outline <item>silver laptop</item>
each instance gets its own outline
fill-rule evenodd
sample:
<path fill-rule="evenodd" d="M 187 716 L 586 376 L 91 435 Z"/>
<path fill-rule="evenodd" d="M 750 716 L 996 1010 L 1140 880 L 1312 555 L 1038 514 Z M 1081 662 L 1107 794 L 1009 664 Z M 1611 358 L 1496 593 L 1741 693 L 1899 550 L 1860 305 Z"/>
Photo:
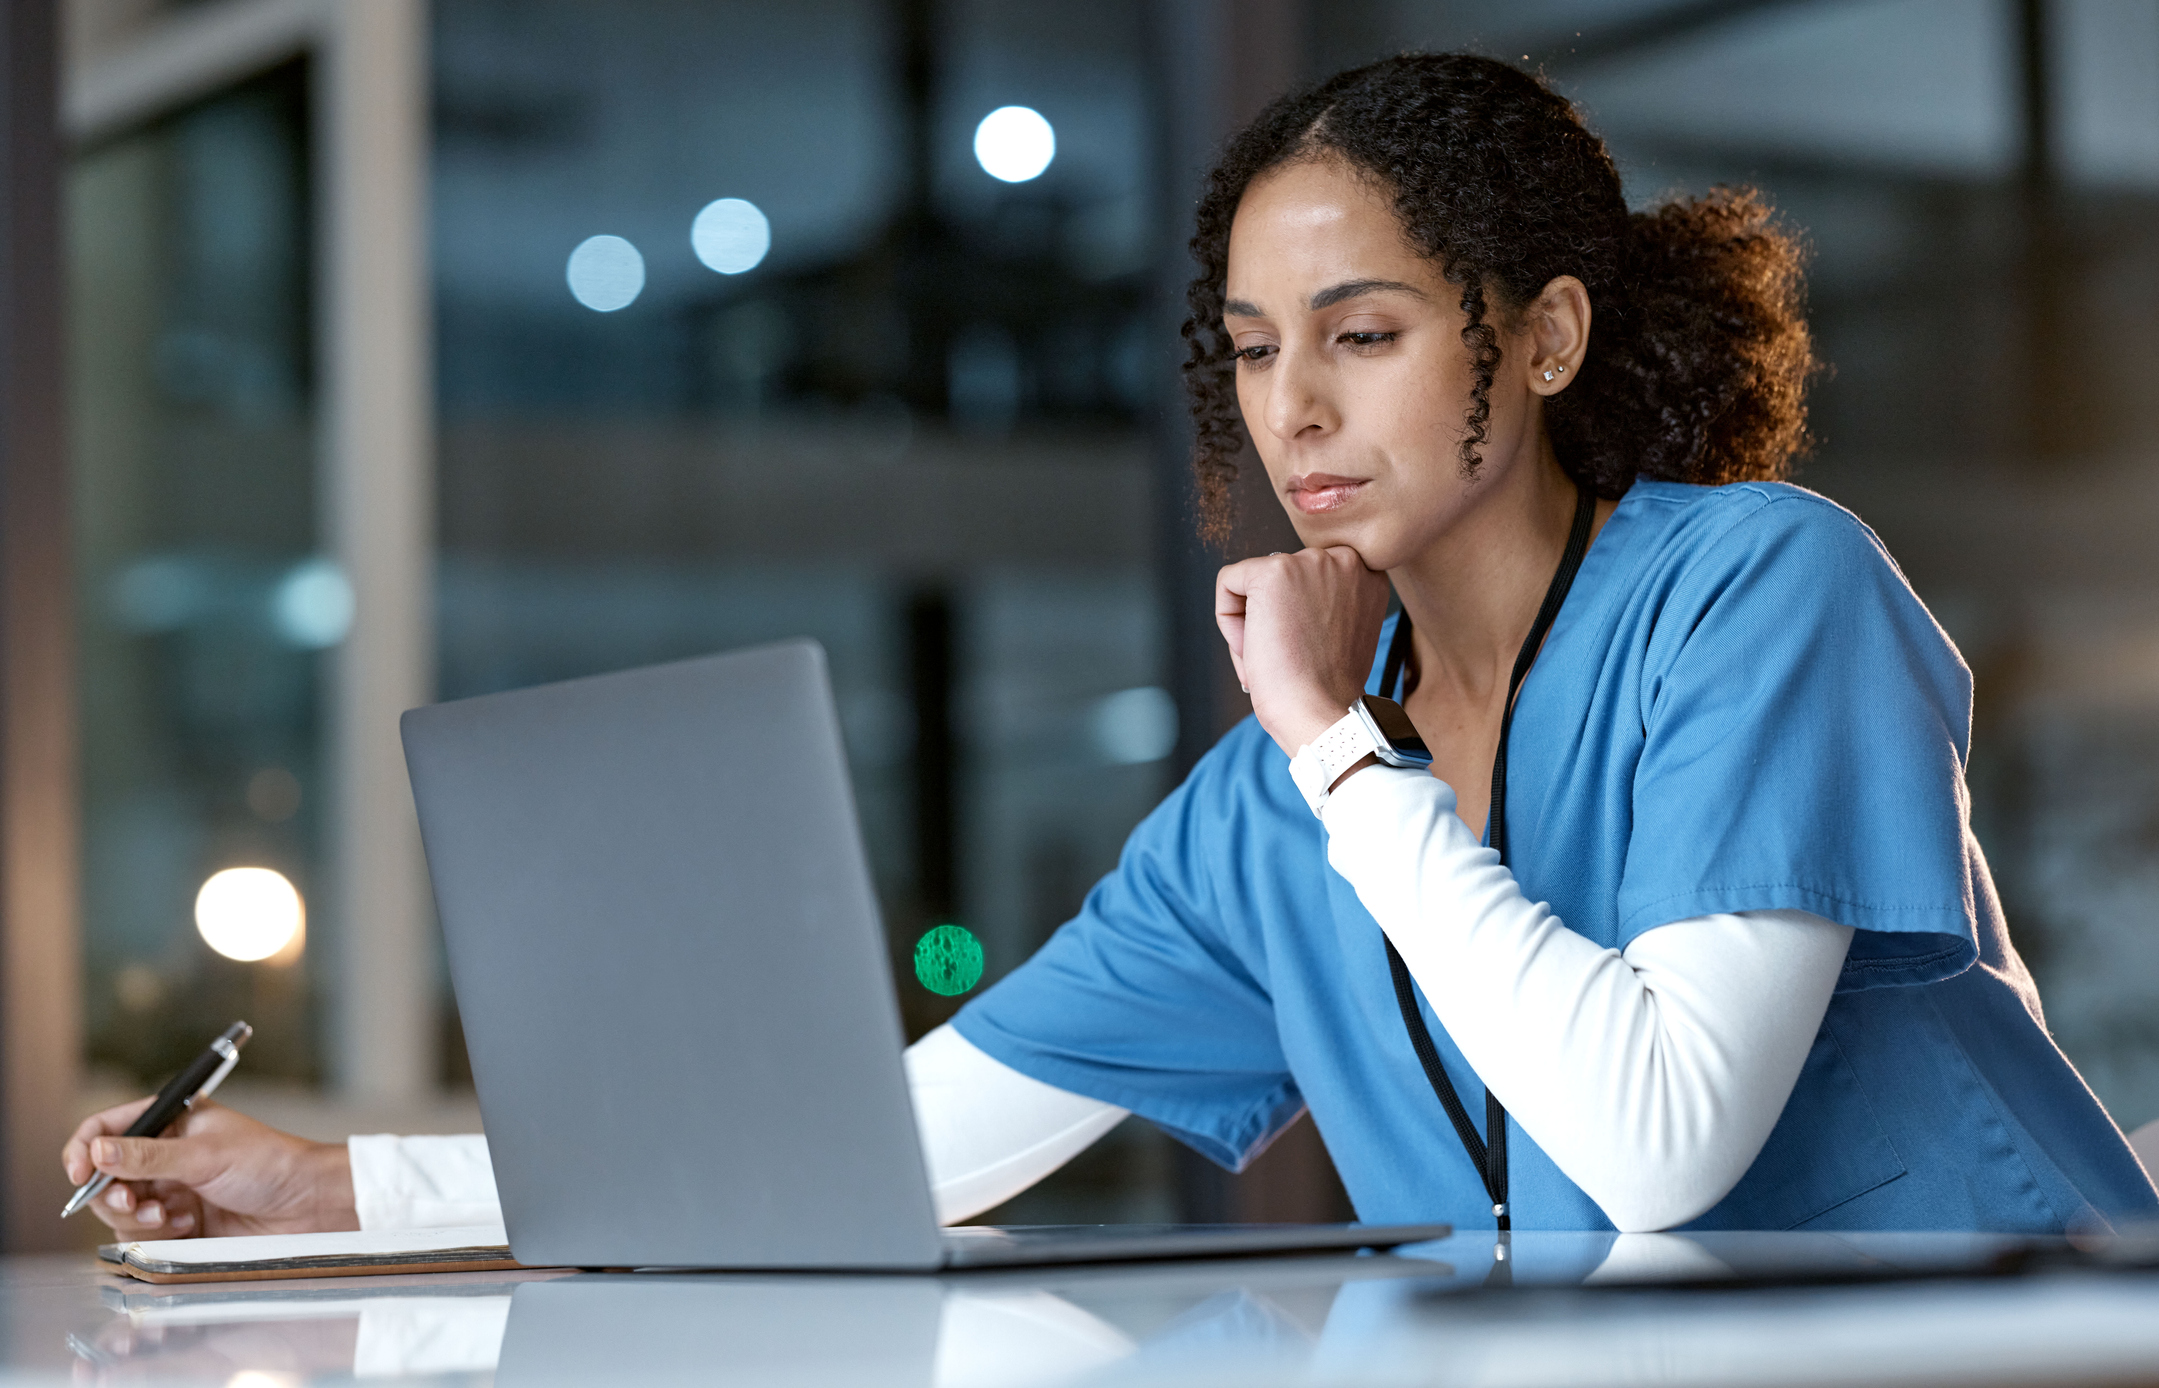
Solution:
<path fill-rule="evenodd" d="M 410 710 L 403 718 L 403 742 L 512 1251 L 525 1264 L 786 1269 L 916 1269 L 1392 1246 L 1445 1235 L 1446 1225 L 1085 1226 L 938 1229 L 902 1065 L 902 1028 L 821 647 L 807 640 Z"/>

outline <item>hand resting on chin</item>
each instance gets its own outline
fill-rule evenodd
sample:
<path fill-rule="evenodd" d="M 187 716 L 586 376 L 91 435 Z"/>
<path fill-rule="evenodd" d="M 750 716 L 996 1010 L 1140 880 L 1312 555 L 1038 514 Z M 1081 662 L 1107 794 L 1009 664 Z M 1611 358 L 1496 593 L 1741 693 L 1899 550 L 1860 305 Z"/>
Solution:
<path fill-rule="evenodd" d="M 1359 553 L 1346 545 L 1245 559 L 1219 571 L 1216 594 L 1216 619 L 1260 724 L 1290 756 L 1337 723 L 1365 688 L 1391 593 L 1387 576 L 1367 568 Z"/>

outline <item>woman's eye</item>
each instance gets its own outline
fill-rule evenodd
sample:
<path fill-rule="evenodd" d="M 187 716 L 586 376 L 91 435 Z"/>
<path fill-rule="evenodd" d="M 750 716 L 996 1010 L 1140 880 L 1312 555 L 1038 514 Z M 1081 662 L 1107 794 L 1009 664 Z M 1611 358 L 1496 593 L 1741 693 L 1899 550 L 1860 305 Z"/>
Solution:
<path fill-rule="evenodd" d="M 1349 332 L 1340 335 L 1336 341 L 1356 347 L 1366 347 L 1382 345 L 1392 342 L 1398 334 L 1392 332 L 1372 332 Z"/>
<path fill-rule="evenodd" d="M 1261 344 L 1237 350 L 1233 355 L 1240 361 L 1257 364 L 1273 354 L 1277 349 L 1271 344 Z"/>

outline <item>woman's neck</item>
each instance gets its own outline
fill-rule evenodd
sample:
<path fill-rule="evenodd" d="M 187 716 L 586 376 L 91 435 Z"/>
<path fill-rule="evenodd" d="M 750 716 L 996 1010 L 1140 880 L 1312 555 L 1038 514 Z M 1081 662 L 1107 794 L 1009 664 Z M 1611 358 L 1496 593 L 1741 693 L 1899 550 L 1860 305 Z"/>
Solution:
<path fill-rule="evenodd" d="M 1413 627 L 1411 658 L 1415 681 L 1429 697 L 1480 705 L 1501 698 L 1511 669 L 1564 551 L 1578 494 L 1546 444 L 1540 457 L 1508 471 L 1447 532 L 1413 560 L 1388 572 Z M 1599 505 L 1598 525 L 1610 512 L 1611 502 Z"/>

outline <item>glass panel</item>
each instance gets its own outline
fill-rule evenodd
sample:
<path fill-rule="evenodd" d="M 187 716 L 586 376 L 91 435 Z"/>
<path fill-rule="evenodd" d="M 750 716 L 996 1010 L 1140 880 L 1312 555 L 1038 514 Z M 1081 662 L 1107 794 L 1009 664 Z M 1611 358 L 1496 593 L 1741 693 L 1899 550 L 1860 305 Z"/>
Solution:
<path fill-rule="evenodd" d="M 936 926 L 958 925 L 976 936 L 992 981 L 1025 958 L 1113 863 L 1124 834 L 1165 790 L 1175 719 L 1164 684 L 1146 413 L 1150 372 L 1167 373 L 1174 341 L 1149 344 L 1149 266 L 1159 247 L 1149 197 L 1140 4 L 1091 6 L 1083 16 L 997 2 L 934 7 L 828 0 L 723 4 L 602 0 L 438 0 L 433 40 L 436 90 L 435 271 L 441 418 L 440 693 L 446 698 L 806 634 L 826 643 L 909 1031 L 918 1035 L 950 1015 L 967 992 L 933 990 L 913 967 L 916 943 Z M 1153 1218 L 1167 1213 L 1168 1164 L 1151 1129 L 1110 1144 L 1038 1217 Z M 931 972 L 938 989 L 981 983 Z"/>
<path fill-rule="evenodd" d="M 313 1081 L 320 1065 L 312 1001 L 318 978 L 301 916 L 318 880 L 320 652 L 342 638 L 351 602 L 340 574 L 316 555 L 310 360 L 306 72 L 297 63 L 78 157 L 69 184 L 71 430 L 81 653 L 86 1013 L 89 1059 L 147 1083 L 180 1066 L 235 1017 L 255 1024 L 250 1074 Z M 232 867 L 273 871 L 299 895 L 297 904 L 261 872 L 231 879 L 197 905 L 210 876 Z"/>

